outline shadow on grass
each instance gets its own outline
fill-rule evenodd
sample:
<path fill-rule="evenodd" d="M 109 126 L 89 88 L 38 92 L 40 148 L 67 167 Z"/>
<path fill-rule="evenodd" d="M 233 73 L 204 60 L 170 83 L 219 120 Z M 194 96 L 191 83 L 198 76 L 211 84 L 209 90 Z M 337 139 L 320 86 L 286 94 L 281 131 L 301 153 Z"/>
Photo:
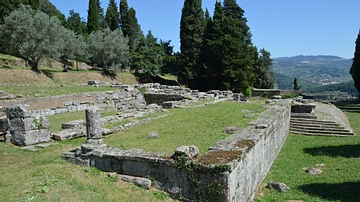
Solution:
<path fill-rule="evenodd" d="M 116 79 L 117 74 L 113 72 L 109 71 L 104 71 L 100 74 L 103 76 L 108 77 L 113 80 L 117 80 Z"/>
<path fill-rule="evenodd" d="M 303 192 L 313 196 L 320 197 L 324 199 L 324 201 L 337 201 L 358 202 L 360 198 L 360 192 L 359 190 L 360 186 L 360 182 L 345 182 L 343 183 L 334 184 L 320 183 L 316 183 L 299 186 L 298 188 L 303 191 Z"/>
<path fill-rule="evenodd" d="M 0 68 L 3 69 L 12 69 L 10 66 L 6 65 L 1 65 Z"/>
<path fill-rule="evenodd" d="M 343 145 L 339 146 L 326 146 L 310 148 L 304 148 L 303 151 L 313 156 L 326 156 L 335 157 L 354 158 L 359 158 L 360 156 L 360 145 Z"/>

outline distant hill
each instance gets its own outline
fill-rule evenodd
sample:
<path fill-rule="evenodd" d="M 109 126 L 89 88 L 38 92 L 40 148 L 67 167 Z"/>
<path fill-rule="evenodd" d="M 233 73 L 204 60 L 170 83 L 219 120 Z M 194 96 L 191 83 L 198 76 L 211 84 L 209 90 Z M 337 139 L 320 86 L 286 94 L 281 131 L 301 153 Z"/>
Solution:
<path fill-rule="evenodd" d="M 297 77 L 299 85 L 303 85 L 303 89 L 307 88 L 311 88 L 315 86 L 319 86 L 331 84 L 335 84 L 345 82 L 352 81 L 352 78 L 349 72 L 352 63 L 352 59 L 346 59 L 336 56 L 318 55 L 320 56 L 308 56 L 298 55 L 300 56 L 288 57 L 273 58 L 273 68 L 276 78 L 276 82 L 281 89 L 292 89 L 293 79 Z"/>

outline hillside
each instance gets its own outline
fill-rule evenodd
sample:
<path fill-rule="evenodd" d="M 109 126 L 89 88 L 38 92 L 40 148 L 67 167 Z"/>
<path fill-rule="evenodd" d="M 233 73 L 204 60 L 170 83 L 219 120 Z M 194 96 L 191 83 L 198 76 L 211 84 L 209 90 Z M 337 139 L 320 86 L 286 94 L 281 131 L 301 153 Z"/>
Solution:
<path fill-rule="evenodd" d="M 325 56 L 321 55 L 317 56 L 306 56 L 298 55 L 300 56 L 288 57 L 273 58 L 273 69 L 276 76 L 277 82 L 279 84 L 279 88 L 290 89 L 292 84 L 289 87 L 289 79 L 293 81 L 294 78 L 298 78 L 300 85 L 309 86 L 317 86 L 340 83 L 350 81 L 353 79 L 349 73 L 350 68 L 352 63 L 352 59 L 346 59 L 335 56 Z"/>
<path fill-rule="evenodd" d="M 76 86 L 86 83 L 90 80 L 99 80 L 103 82 L 109 82 L 113 83 L 118 82 L 125 84 L 133 84 L 137 83 L 136 79 L 133 74 L 127 73 L 120 73 L 115 77 L 103 76 L 100 71 L 85 70 L 75 71 L 77 70 L 72 70 L 66 73 L 62 72 L 62 66 L 60 62 L 54 61 L 42 61 L 40 65 L 40 72 L 35 72 L 30 70 L 30 67 L 25 66 L 25 61 L 19 58 L 7 55 L 0 54 L 0 84 L 25 84 L 33 86 L 59 86 L 59 84 L 75 85 Z M 82 66 L 87 66 L 83 62 Z"/>

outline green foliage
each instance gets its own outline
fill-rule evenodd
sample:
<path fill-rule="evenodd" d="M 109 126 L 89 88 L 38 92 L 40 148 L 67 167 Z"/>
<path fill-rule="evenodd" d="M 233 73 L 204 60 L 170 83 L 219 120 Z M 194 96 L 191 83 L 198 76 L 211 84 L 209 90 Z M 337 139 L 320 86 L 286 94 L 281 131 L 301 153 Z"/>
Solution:
<path fill-rule="evenodd" d="M 249 88 L 246 88 L 244 95 L 248 97 L 252 97 L 252 87 L 247 87 Z"/>
<path fill-rule="evenodd" d="M 135 72 L 142 73 L 150 74 L 152 76 L 156 76 L 156 74 L 160 73 L 160 71 L 163 66 L 164 56 L 165 54 L 163 49 L 157 41 L 157 37 L 156 39 L 152 34 L 150 30 L 146 36 L 146 37 L 141 38 L 141 39 L 136 50 L 133 51 L 132 56 L 132 64 L 131 69 L 135 71 Z"/>
<path fill-rule="evenodd" d="M 39 9 L 43 12 L 49 15 L 50 17 L 55 16 L 56 16 L 61 23 L 61 25 L 65 25 L 66 24 L 66 20 L 64 14 L 63 14 L 57 9 L 55 5 L 54 5 L 48 0 L 41 0 L 40 4 L 40 8 Z"/>
<path fill-rule="evenodd" d="M 60 54 L 59 49 L 64 46 L 64 40 L 63 36 L 66 31 L 66 29 L 60 25 L 59 21 L 56 16 L 49 18 L 48 15 L 38 10 L 36 12 L 30 9 L 29 7 L 21 6 L 21 8 L 15 11 L 5 18 L 4 25 L 1 26 L 1 36 L 4 40 L 4 45 L 12 54 L 20 56 L 25 59 L 34 70 L 38 70 L 38 63 L 45 55 L 49 58 L 60 59 Z"/>
<path fill-rule="evenodd" d="M 180 49 L 181 53 L 180 60 L 180 69 L 178 77 L 180 83 L 187 85 L 189 84 L 189 80 L 196 76 L 196 72 L 198 72 L 196 69 L 197 62 L 200 56 L 201 47 L 203 38 L 205 21 L 204 20 L 204 12 L 202 9 L 202 0 L 185 0 L 182 10 L 180 25 Z"/>
<path fill-rule="evenodd" d="M 274 87 L 275 77 L 274 73 L 272 69 L 272 60 L 270 56 L 270 52 L 266 51 L 265 49 L 261 49 L 260 52 L 259 57 L 256 63 L 255 68 L 256 79 L 254 85 L 255 88 L 266 89 L 270 89 Z"/>
<path fill-rule="evenodd" d="M 78 61 L 86 61 L 87 55 L 86 49 L 87 47 L 86 43 L 84 41 L 83 37 L 80 35 L 76 35 L 73 31 L 66 29 L 63 34 L 62 37 L 64 37 L 64 42 L 63 46 L 59 50 L 61 54 L 60 59 L 64 66 L 64 70 L 67 70 L 67 65 L 71 66 L 69 61 L 67 60 L 70 59 Z"/>
<path fill-rule="evenodd" d="M 351 74 L 354 81 L 354 85 L 359 92 L 360 90 L 360 30 L 359 33 L 355 43 L 356 43 L 354 55 L 353 62 L 350 70 L 350 74 Z"/>
<path fill-rule="evenodd" d="M 74 11 L 75 10 L 70 10 L 69 13 L 67 20 L 66 27 L 71 30 L 77 34 L 82 34 L 87 33 L 87 31 L 85 27 L 85 23 L 83 22 L 82 22 L 80 14 Z"/>
<path fill-rule="evenodd" d="M 93 33 L 91 32 L 99 30 L 100 26 L 99 22 L 98 9 L 97 4 L 98 0 L 89 0 L 88 16 L 87 19 L 87 30 L 88 34 Z"/>
<path fill-rule="evenodd" d="M 168 196 L 168 194 L 163 192 L 155 191 L 154 190 L 153 195 L 154 195 L 156 199 L 161 200 L 165 200 Z"/>
<path fill-rule="evenodd" d="M 293 90 L 300 90 L 301 86 L 298 85 L 297 78 L 294 78 L 294 81 Z"/>
<path fill-rule="evenodd" d="M 104 73 L 107 73 L 111 71 L 111 69 L 118 70 L 122 68 L 122 67 L 126 67 L 129 61 L 130 57 L 128 43 L 128 39 L 123 36 L 122 31 L 118 29 L 112 32 L 109 28 L 105 28 L 107 29 L 97 31 L 90 34 L 88 40 L 89 45 L 88 46 L 88 51 L 89 51 L 92 63 L 99 67 L 103 68 Z"/>
<path fill-rule="evenodd" d="M 269 98 L 269 93 L 268 92 L 264 92 L 261 96 L 263 98 Z"/>
<path fill-rule="evenodd" d="M 208 16 L 207 19 L 207 23 L 204 35 L 203 46 L 198 64 L 198 72 L 196 79 L 199 89 L 206 90 L 213 89 L 230 90 L 237 92 L 245 91 L 246 87 L 253 86 L 255 79 L 254 68 L 258 53 L 255 47 L 252 46 L 251 35 L 244 16 L 244 12 L 236 3 L 236 1 L 224 1 L 223 6 L 220 2 L 216 2 L 212 21 Z"/>
<path fill-rule="evenodd" d="M 130 50 L 130 52 L 133 52 L 136 48 L 140 39 L 143 38 L 143 34 L 137 19 L 136 17 L 136 13 L 135 9 L 131 7 L 131 8 L 128 7 L 127 0 L 121 0 L 120 3 L 120 24 L 121 30 L 122 30 L 125 37 L 128 37 L 129 40 L 128 43 Z"/>
<path fill-rule="evenodd" d="M 109 3 L 108 7 L 106 11 L 105 20 L 105 24 L 106 22 L 107 27 L 109 27 L 111 31 L 113 31 L 120 28 L 119 25 L 120 20 L 119 15 L 118 8 L 115 2 L 115 0 L 110 0 Z"/>

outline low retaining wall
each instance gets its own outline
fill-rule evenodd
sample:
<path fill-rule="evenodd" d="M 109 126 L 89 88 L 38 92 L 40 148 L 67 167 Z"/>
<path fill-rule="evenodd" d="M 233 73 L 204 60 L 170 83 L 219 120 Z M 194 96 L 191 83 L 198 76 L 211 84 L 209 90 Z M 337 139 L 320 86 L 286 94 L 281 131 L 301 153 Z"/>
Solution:
<path fill-rule="evenodd" d="M 291 100 L 281 100 L 261 114 L 257 120 L 252 122 L 249 127 L 237 134 L 234 134 L 224 140 L 219 140 L 205 155 L 189 156 L 185 153 L 177 152 L 170 156 L 163 156 L 157 153 L 145 152 L 141 150 L 122 150 L 115 148 L 106 146 L 101 139 L 88 139 L 85 144 L 75 150 L 63 153 L 62 158 L 68 161 L 85 166 L 94 166 L 101 170 L 105 171 L 134 176 L 154 179 L 156 188 L 169 192 L 173 197 L 182 198 L 193 201 L 252 201 L 255 197 L 257 191 L 260 185 L 266 176 L 271 166 L 281 149 L 287 137 L 290 122 Z"/>
<path fill-rule="evenodd" d="M 292 95 L 294 96 L 299 95 L 300 91 L 294 90 L 289 90 L 271 89 L 259 89 L 253 88 L 252 91 L 252 96 L 255 97 L 261 97 L 265 95 L 266 95 L 270 98 L 271 98 L 276 95 Z"/>

